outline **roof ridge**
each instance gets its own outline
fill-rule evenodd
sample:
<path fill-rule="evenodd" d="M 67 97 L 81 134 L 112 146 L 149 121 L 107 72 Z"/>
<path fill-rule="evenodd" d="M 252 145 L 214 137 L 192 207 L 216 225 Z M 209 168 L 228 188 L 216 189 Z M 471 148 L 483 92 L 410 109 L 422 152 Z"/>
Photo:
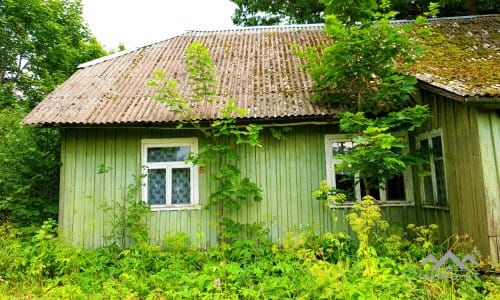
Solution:
<path fill-rule="evenodd" d="M 500 15 L 500 14 L 488 14 L 484 15 L 471 15 L 455 16 L 441 17 L 437 17 L 427 18 L 427 21 L 430 22 L 444 21 L 451 20 L 466 20 L 482 18 L 495 17 L 499 17 Z M 414 19 L 395 19 L 390 21 L 392 23 L 396 24 L 401 23 L 411 23 L 415 21 Z"/>
<path fill-rule="evenodd" d="M 323 27 L 325 23 L 313 23 L 311 24 L 289 24 L 267 25 L 262 25 L 242 27 L 224 28 L 218 29 L 199 29 L 189 30 L 185 33 L 200 32 L 215 32 L 238 31 L 248 31 L 255 30 L 278 29 L 301 28 Z"/>

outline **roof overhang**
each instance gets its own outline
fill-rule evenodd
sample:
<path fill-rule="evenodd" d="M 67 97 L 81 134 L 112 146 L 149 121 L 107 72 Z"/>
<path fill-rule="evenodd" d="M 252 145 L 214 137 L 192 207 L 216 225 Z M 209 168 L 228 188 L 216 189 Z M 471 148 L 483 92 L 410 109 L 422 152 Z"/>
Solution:
<path fill-rule="evenodd" d="M 469 105 L 475 105 L 481 108 L 488 109 L 500 109 L 500 97 L 489 97 L 473 95 L 461 95 L 447 90 L 439 86 L 419 80 L 417 84 L 420 89 L 426 90 L 445 97 Z M 414 99 L 415 97 L 419 103 L 421 102 L 418 95 L 414 95 Z"/>

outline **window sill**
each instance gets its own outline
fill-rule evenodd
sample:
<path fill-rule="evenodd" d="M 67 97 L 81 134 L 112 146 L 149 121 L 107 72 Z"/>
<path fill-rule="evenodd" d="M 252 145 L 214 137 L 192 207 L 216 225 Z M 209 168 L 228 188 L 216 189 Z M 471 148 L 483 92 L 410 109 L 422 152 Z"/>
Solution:
<path fill-rule="evenodd" d="M 377 201 L 376 200 L 375 205 L 381 207 L 398 207 L 415 206 L 414 202 L 393 201 L 390 202 L 388 201 L 385 202 Z M 361 202 L 356 202 L 336 203 L 330 202 L 329 205 L 330 208 L 352 208 L 353 205 L 358 204 Z"/>
<path fill-rule="evenodd" d="M 199 210 L 203 207 L 200 205 L 185 205 L 165 206 L 159 206 L 161 205 L 153 206 L 154 205 L 150 206 L 152 212 L 159 211 L 172 211 L 191 210 Z"/>
<path fill-rule="evenodd" d="M 422 204 L 421 207 L 424 208 L 433 209 L 437 209 L 449 211 L 449 207 L 447 206 L 443 206 L 432 204 Z"/>

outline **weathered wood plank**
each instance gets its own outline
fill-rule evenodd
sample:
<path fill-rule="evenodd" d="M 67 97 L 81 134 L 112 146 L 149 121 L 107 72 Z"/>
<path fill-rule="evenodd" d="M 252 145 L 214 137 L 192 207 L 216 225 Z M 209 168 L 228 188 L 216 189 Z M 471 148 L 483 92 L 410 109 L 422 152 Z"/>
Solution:
<path fill-rule="evenodd" d="M 490 249 L 492 257 L 492 264 L 499 263 L 499 246 L 498 242 L 500 239 L 500 117 L 496 113 L 488 111 L 483 111 L 479 113 L 478 126 L 480 131 L 481 153 L 481 159 L 484 170 L 483 174 L 485 190 L 484 197 L 487 214 L 487 234 L 489 238 Z"/>
<path fill-rule="evenodd" d="M 319 186 L 319 181 L 325 177 L 324 133 L 335 132 L 335 127 L 323 128 L 319 126 L 313 130 L 307 126 L 297 126 L 281 140 L 274 139 L 268 134 L 262 138 L 263 148 L 256 148 L 245 146 L 238 146 L 243 158 L 241 162 L 242 174 L 261 185 L 264 199 L 261 203 L 245 203 L 242 210 L 233 214 L 237 221 L 244 223 L 262 222 L 269 230 L 270 237 L 274 240 L 285 238 L 286 233 L 312 229 L 317 234 L 332 230 L 348 230 L 345 219 L 346 210 L 340 209 L 336 211 L 337 221 L 333 220 L 330 209 L 325 208 L 322 203 L 312 199 L 311 192 Z M 128 129 L 110 128 L 93 130 L 81 129 L 69 129 L 65 132 L 64 150 L 66 162 L 64 169 L 64 187 L 63 191 L 64 201 L 62 217 L 68 234 L 73 234 L 72 242 L 89 247 L 98 247 L 104 245 L 102 237 L 111 230 L 106 224 L 106 216 L 98 207 L 103 200 L 109 206 L 114 199 L 123 201 L 128 185 L 133 181 L 132 176 L 140 173 L 140 144 L 142 138 L 166 138 L 194 136 L 193 132 L 188 130 L 154 129 Z M 182 231 L 202 247 L 215 244 L 217 236 L 218 211 L 205 209 L 186 211 L 154 211 L 148 221 L 151 239 L 156 242 L 161 242 L 165 234 L 172 235 Z M 210 177 L 217 167 L 210 163 L 199 177 L 200 203 L 206 203 L 213 186 Z M 394 218 L 406 223 L 406 216 L 398 216 L 398 208 L 393 208 Z M 97 174 L 97 169 L 101 163 L 110 170 L 103 174 Z M 200 146 L 206 141 L 200 137 Z M 83 180 L 87 183 L 78 185 Z"/>

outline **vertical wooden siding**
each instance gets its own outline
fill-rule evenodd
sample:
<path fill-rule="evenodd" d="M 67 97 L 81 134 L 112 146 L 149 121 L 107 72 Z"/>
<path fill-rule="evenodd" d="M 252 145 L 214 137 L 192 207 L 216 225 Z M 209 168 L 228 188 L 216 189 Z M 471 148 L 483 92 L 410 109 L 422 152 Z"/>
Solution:
<path fill-rule="evenodd" d="M 488 223 L 488 235 L 491 252 L 492 264 L 494 265 L 500 262 L 500 111 L 484 111 L 480 110 L 478 114 L 478 122 L 480 139 L 482 166 L 484 171 L 483 176 L 485 191 L 484 198 L 486 206 L 486 211 Z"/>
<path fill-rule="evenodd" d="M 282 239 L 288 232 L 311 230 L 318 234 L 328 231 L 348 231 L 345 219 L 346 209 L 331 210 L 318 201 L 312 199 L 311 194 L 326 177 L 324 145 L 324 135 L 336 133 L 336 126 L 296 126 L 282 139 L 275 139 L 268 132 L 262 136 L 262 148 L 256 148 L 244 145 L 237 148 L 243 159 L 240 163 L 242 175 L 256 182 L 263 190 L 263 201 L 259 203 L 250 202 L 244 203 L 242 209 L 231 216 L 241 223 L 262 223 L 269 231 L 269 235 L 272 240 Z M 133 182 L 133 176 L 141 172 L 141 159 L 140 155 L 141 139 L 148 138 L 170 138 L 196 136 L 194 132 L 188 130 L 123 128 L 84 128 L 80 129 L 63 129 L 62 157 L 64 161 L 61 173 L 60 223 L 69 240 L 78 245 L 88 247 L 102 247 L 106 242 L 103 238 L 110 230 L 100 205 L 123 199 L 127 185 Z M 167 211 L 154 212 L 148 221 L 152 240 L 160 243 L 164 236 L 184 231 L 198 247 L 210 247 L 217 239 L 217 211 L 201 209 L 199 210 Z M 392 224 L 403 227 L 407 224 L 416 222 L 414 207 L 388 207 L 383 209 L 385 216 Z M 199 175 L 200 204 L 206 203 L 211 190 L 210 174 L 214 173 L 214 167 L 208 165 L 205 172 Z M 98 174 L 99 165 L 109 168 L 109 172 Z M 206 142 L 198 136 L 200 147 Z"/>
<path fill-rule="evenodd" d="M 100 204 L 123 199 L 127 185 L 133 182 L 132 176 L 140 173 L 140 147 L 142 138 L 169 138 L 194 136 L 193 132 L 182 130 L 141 129 L 84 128 L 80 129 L 64 129 L 63 134 L 61 182 L 60 222 L 69 240 L 78 245 L 89 247 L 98 247 L 105 244 L 103 237 L 109 231 Z M 284 140 L 276 140 L 269 136 L 264 136 L 262 149 L 245 146 L 238 147 L 241 154 L 245 158 L 241 163 L 242 174 L 257 182 L 263 190 L 264 200 L 260 203 L 251 203 L 235 214 L 236 219 L 243 223 L 260 222 L 270 229 L 270 235 L 275 241 L 286 233 L 301 228 L 309 228 L 318 233 L 331 229 L 331 219 L 328 211 L 318 202 L 311 199 L 311 192 L 324 177 L 324 153 L 323 136 L 320 130 L 313 134 L 307 129 L 298 127 Z M 149 221 L 151 236 L 154 241 L 161 241 L 165 234 L 170 235 L 181 231 L 186 233 L 203 248 L 216 240 L 216 211 L 200 210 L 170 211 L 154 212 Z M 206 172 L 199 175 L 201 204 L 206 203 L 210 190 L 210 173 L 214 171 L 208 166 Z M 98 174 L 99 165 L 110 168 L 109 172 Z M 204 139 L 200 139 L 201 146 Z"/>
<path fill-rule="evenodd" d="M 484 191 L 483 164 L 481 160 L 480 143 L 478 124 L 478 111 L 476 107 L 457 102 L 429 92 L 424 91 L 422 95 L 425 104 L 429 105 L 432 115 L 430 121 L 422 128 L 421 132 L 440 128 L 442 132 L 445 159 L 447 190 L 449 209 L 431 208 L 422 207 L 420 200 L 420 190 L 416 187 L 416 199 L 418 206 L 418 218 L 420 224 L 429 224 L 434 223 L 439 225 L 441 229 L 441 238 L 446 238 L 454 234 L 468 234 L 472 236 L 481 252 L 489 255 L 489 249 L 486 207 Z"/>

